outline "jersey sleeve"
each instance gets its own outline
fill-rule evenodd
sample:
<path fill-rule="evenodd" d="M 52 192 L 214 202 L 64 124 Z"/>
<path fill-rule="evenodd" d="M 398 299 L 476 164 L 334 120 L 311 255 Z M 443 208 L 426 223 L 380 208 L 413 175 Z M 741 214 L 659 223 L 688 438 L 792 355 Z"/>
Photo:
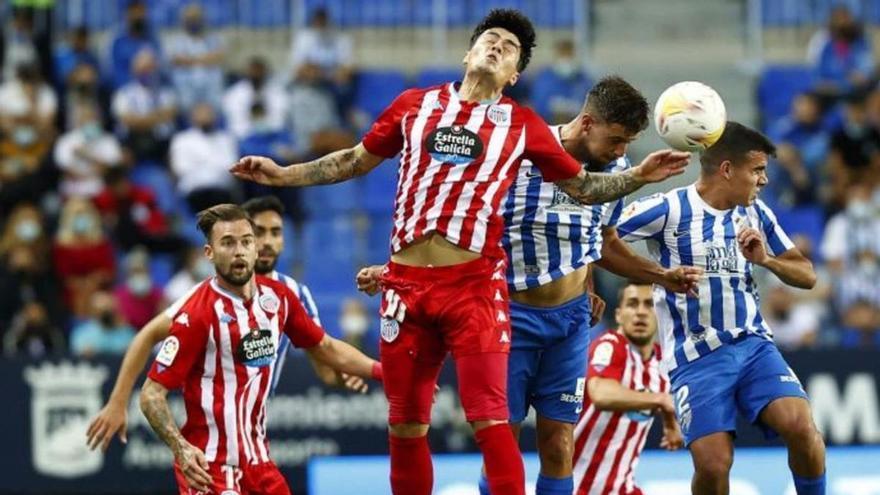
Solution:
<path fill-rule="evenodd" d="M 184 306 L 175 314 L 169 331 L 169 335 L 164 341 L 148 373 L 148 377 L 168 389 L 176 389 L 181 387 L 195 364 L 203 357 L 206 349 L 209 329 L 207 324 L 194 317 Z"/>
<path fill-rule="evenodd" d="M 545 181 L 552 182 L 575 177 L 582 170 L 582 165 L 565 151 L 555 137 L 546 123 L 531 110 L 523 109 L 526 114 L 525 127 L 525 144 L 524 157 L 532 161 L 540 170 Z"/>
<path fill-rule="evenodd" d="M 669 209 L 668 200 L 661 193 L 643 198 L 632 203 L 623 210 L 616 225 L 618 236 L 625 241 L 632 242 L 648 238 L 659 237 L 665 227 Z"/>
<path fill-rule="evenodd" d="M 416 90 L 407 90 L 399 95 L 378 117 L 362 140 L 362 144 L 367 151 L 373 154 L 387 158 L 391 158 L 402 150 L 404 139 L 402 125 L 402 120 L 420 93 Z"/>
<path fill-rule="evenodd" d="M 320 326 L 321 324 L 320 318 L 317 306 L 308 287 L 304 284 L 300 284 L 300 290 L 302 297 L 300 298 L 303 306 L 308 314 L 315 323 Z"/>
<path fill-rule="evenodd" d="M 793 248 L 794 244 L 778 223 L 774 213 L 770 209 L 764 202 L 759 199 L 754 203 L 761 223 L 760 228 L 764 236 L 770 252 L 774 256 L 778 256 L 788 250 Z"/>
<path fill-rule="evenodd" d="M 621 346 L 619 342 L 621 338 L 613 334 L 609 334 L 597 340 L 590 348 L 587 379 L 595 377 L 612 379 L 618 381 L 622 380 L 625 369 L 626 361 L 626 350 L 625 346 Z"/>
<path fill-rule="evenodd" d="M 301 348 L 310 348 L 319 344 L 324 336 L 324 331 L 308 314 L 293 290 L 285 286 L 284 291 L 285 304 L 287 308 L 286 318 L 282 330 L 290 339 L 294 346 Z"/>
<path fill-rule="evenodd" d="M 606 227 L 614 227 L 619 222 L 624 209 L 625 202 L 623 198 L 608 203 L 605 208 L 602 215 L 601 224 Z"/>

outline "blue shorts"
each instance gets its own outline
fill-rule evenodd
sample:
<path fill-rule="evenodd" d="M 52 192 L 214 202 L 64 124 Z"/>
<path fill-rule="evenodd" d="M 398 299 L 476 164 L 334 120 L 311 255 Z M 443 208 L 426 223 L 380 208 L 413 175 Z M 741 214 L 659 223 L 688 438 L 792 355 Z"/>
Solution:
<path fill-rule="evenodd" d="M 576 423 L 583 401 L 589 339 L 590 307 L 588 297 L 582 296 L 559 306 L 547 308 L 529 306 L 510 301 L 510 312 L 513 335 L 508 363 L 508 401 L 511 423 L 518 423 L 524 421 L 530 405 L 543 417 L 562 422 Z"/>
<path fill-rule="evenodd" d="M 670 378 L 676 413 L 687 445 L 695 440 L 713 433 L 728 432 L 735 434 L 737 411 L 750 422 L 760 427 L 767 439 L 775 438 L 777 433 L 759 422 L 759 413 L 773 400 L 784 397 L 808 398 L 799 381 L 773 342 L 757 335 L 747 335 L 721 347 L 693 362 L 681 365 L 672 371 Z"/>

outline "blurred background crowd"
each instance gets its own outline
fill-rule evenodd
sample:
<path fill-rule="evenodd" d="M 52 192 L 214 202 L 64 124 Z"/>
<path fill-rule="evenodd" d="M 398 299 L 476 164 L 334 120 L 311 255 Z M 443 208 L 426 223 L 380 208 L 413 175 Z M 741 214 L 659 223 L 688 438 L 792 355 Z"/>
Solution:
<path fill-rule="evenodd" d="M 1 6 L 3 29 L 0 39 L 0 295 L 0 345 L 5 356 L 122 354 L 138 328 L 212 270 L 202 255 L 203 240 L 195 227 L 194 213 L 213 204 L 275 193 L 285 205 L 287 247 L 277 267 L 310 286 L 327 329 L 375 353 L 377 334 L 376 302 L 357 295 L 352 278 L 359 265 L 385 262 L 396 178 L 396 164 L 389 160 L 367 177 L 339 185 L 302 190 L 274 189 L 237 182 L 226 170 L 240 155 L 261 154 L 289 164 L 355 144 L 378 113 L 403 89 L 457 79 L 460 69 L 429 64 L 415 71 L 371 67 L 358 61 L 337 2 L 311 2 L 303 28 L 294 30 L 284 60 L 231 44 L 218 26 L 223 0 L 201 2 L 117 1 L 116 25 L 58 23 L 58 8 L 49 2 L 15 2 Z M 827 26 L 811 36 L 805 64 L 765 70 L 755 84 L 760 126 L 780 147 L 770 170 L 770 183 L 762 195 L 819 270 L 821 283 L 812 291 L 793 290 L 770 278 L 762 282 L 762 303 L 780 346 L 791 348 L 823 346 L 880 347 L 880 88 L 872 43 L 853 9 L 839 6 L 828 11 Z M 532 106 L 550 123 L 562 123 L 578 112 L 595 76 L 577 53 L 576 39 L 561 37 L 548 42 L 551 48 L 509 95 Z M 603 275 L 598 286 L 606 300 L 613 301 L 616 281 Z M 233 47 L 240 56 L 230 63 Z"/>

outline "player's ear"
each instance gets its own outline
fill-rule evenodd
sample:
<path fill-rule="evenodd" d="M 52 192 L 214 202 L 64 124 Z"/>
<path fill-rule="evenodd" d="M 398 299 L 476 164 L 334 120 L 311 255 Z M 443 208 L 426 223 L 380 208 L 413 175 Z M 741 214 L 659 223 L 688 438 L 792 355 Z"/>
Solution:
<path fill-rule="evenodd" d="M 719 172 L 724 178 L 729 180 L 732 175 L 732 162 L 729 160 L 724 160 L 719 166 Z"/>
<path fill-rule="evenodd" d="M 213 249 L 209 242 L 204 245 L 204 253 L 207 258 L 211 261 L 213 262 Z"/>
<path fill-rule="evenodd" d="M 508 81 L 509 86 L 514 86 L 518 81 L 520 77 L 520 73 L 518 71 L 513 73 L 513 74 Z"/>
<path fill-rule="evenodd" d="M 620 307 L 619 307 L 615 309 L 615 321 L 619 328 L 622 325 L 620 313 L 621 311 Z"/>
<path fill-rule="evenodd" d="M 581 115 L 581 122 L 582 128 L 585 133 L 590 131 L 595 121 L 591 114 L 587 112 L 583 112 Z"/>

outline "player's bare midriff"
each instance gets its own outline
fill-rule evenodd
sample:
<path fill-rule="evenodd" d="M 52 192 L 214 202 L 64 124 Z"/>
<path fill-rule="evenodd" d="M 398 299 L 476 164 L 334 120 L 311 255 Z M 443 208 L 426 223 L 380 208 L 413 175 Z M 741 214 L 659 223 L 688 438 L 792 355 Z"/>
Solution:
<path fill-rule="evenodd" d="M 563 304 L 585 293 L 585 283 L 588 272 L 589 266 L 584 266 L 571 273 L 544 285 L 520 291 L 510 293 L 511 300 L 526 305 L 538 307 L 551 307 Z"/>
<path fill-rule="evenodd" d="M 401 265 L 427 267 L 425 266 L 449 266 L 468 262 L 481 257 L 481 254 L 469 251 L 455 245 L 448 241 L 439 234 L 433 233 L 423 237 L 391 256 L 393 262 Z"/>

